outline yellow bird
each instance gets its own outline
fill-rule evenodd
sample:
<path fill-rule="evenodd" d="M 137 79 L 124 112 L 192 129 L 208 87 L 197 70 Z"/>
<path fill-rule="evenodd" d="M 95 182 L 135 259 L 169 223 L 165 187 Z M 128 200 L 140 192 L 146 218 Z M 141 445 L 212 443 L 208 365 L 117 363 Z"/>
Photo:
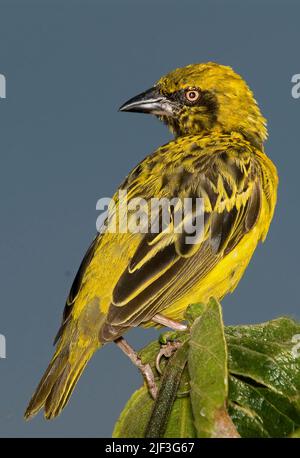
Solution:
<path fill-rule="evenodd" d="M 153 198 L 202 198 L 204 205 L 204 230 L 201 238 L 192 244 L 187 243 L 183 233 L 161 229 L 158 233 L 105 230 L 94 239 L 82 262 L 71 289 L 64 311 L 62 324 L 56 339 L 56 351 L 25 413 L 27 419 L 43 408 L 47 419 L 57 416 L 65 406 L 84 368 L 94 352 L 107 342 L 115 341 L 142 370 L 154 395 L 155 392 L 150 368 L 142 365 L 134 352 L 122 337 L 131 327 L 165 325 L 180 329 L 186 307 L 191 303 L 206 302 L 212 295 L 220 300 L 237 286 L 259 242 L 265 240 L 275 208 L 278 181 L 276 168 L 264 152 L 263 144 L 267 136 L 266 123 L 251 91 L 243 79 L 229 67 L 213 63 L 201 63 L 174 70 L 159 80 L 154 87 L 125 103 L 119 110 L 154 114 L 170 128 L 176 138 L 144 159 L 128 176 L 118 189 L 127 190 L 128 199 L 141 198 L 148 202 Z M 118 190 L 113 201 L 120 206 Z"/>

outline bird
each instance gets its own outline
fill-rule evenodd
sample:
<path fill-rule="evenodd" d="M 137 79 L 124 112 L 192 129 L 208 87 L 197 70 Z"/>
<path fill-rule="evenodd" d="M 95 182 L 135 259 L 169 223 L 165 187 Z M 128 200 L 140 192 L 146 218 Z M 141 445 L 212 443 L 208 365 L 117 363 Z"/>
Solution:
<path fill-rule="evenodd" d="M 130 99 L 120 107 L 119 111 L 152 114 L 166 125 L 173 134 L 173 138 L 144 159 L 132 170 L 118 188 L 112 202 L 120 205 L 119 190 L 126 190 L 128 199 L 141 198 L 147 203 L 156 198 L 200 199 L 203 204 L 203 229 L 201 237 L 196 238 L 194 243 L 187 243 L 186 231 L 166 231 L 160 226 L 157 232 L 109 231 L 107 227 L 94 238 L 78 270 L 65 305 L 61 326 L 55 340 L 56 347 L 54 355 L 25 412 L 25 418 L 29 419 L 43 409 L 45 418 L 51 419 L 59 415 L 67 403 L 80 376 L 94 352 L 109 342 L 115 342 L 142 371 L 154 397 L 155 389 L 150 367 L 144 366 L 123 335 L 134 327 L 167 326 L 176 329 L 185 329 L 184 314 L 188 304 L 208 302 L 211 297 L 221 300 L 235 289 L 243 275 L 258 244 L 266 238 L 276 205 L 278 178 L 276 167 L 266 153 L 264 147 L 267 136 L 266 120 L 263 116 L 251 90 L 245 80 L 230 67 L 213 62 L 190 64 L 171 71 L 160 79 L 149 89 Z M 190 210 L 190 219 L 196 218 L 193 205 Z M 174 228 L 174 211 L 169 224 Z"/>

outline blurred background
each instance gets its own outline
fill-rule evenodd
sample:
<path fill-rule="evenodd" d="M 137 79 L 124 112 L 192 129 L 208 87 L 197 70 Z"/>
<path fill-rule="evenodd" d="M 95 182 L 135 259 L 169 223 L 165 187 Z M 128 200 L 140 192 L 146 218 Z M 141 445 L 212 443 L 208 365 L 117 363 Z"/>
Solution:
<path fill-rule="evenodd" d="M 267 152 L 278 167 L 280 179 L 279 199 L 275 217 L 266 243 L 259 248 L 237 290 L 223 301 L 225 322 L 229 324 L 256 323 L 286 314 L 300 319 L 299 280 L 299 244 L 300 220 L 298 209 L 300 155 L 299 150 L 300 99 L 291 98 L 292 76 L 300 72 L 299 53 L 299 27 L 300 5 L 298 1 L 168 0 L 59 0 L 0 0 L 0 73 L 6 76 L 7 88 L 6 99 L 0 99 L 0 204 L 1 226 L 0 251 L 0 333 L 6 335 L 7 359 L 0 359 L 0 436 L 29 436 L 110 437 L 114 423 L 128 398 L 141 384 L 141 375 L 112 343 L 96 354 L 85 371 L 67 407 L 57 420 L 46 422 L 41 415 L 27 424 L 22 418 L 25 407 L 52 354 L 52 340 L 58 328 L 66 296 L 81 260 L 96 230 L 96 201 L 101 197 L 110 196 L 132 167 L 157 147 L 171 139 L 170 133 L 154 117 L 121 113 L 116 110 L 127 99 L 148 88 L 164 73 L 186 64 L 211 60 L 231 66 L 244 77 L 251 87 L 269 123 L 269 139 L 266 145 Z M 159 335 L 158 331 L 136 329 L 126 336 L 136 349 Z"/>

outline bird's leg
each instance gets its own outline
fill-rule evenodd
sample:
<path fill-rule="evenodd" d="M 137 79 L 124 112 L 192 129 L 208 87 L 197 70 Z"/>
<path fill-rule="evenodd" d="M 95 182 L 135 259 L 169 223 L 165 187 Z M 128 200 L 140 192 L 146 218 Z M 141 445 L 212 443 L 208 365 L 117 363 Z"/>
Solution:
<path fill-rule="evenodd" d="M 187 325 L 184 324 L 165 317 L 163 315 L 157 314 L 152 318 L 153 323 L 154 322 L 170 328 L 176 331 L 186 331 L 187 329 Z"/>
<path fill-rule="evenodd" d="M 157 371 L 161 374 L 160 361 L 163 356 L 167 358 L 171 357 L 174 352 L 181 346 L 181 343 L 177 341 L 167 340 L 162 346 L 156 358 L 156 367 Z M 187 331 L 187 325 L 167 318 L 160 314 L 156 314 L 152 319 L 153 322 L 157 323 L 170 328 L 175 331 Z"/>
<path fill-rule="evenodd" d="M 149 390 L 154 400 L 155 399 L 158 391 L 155 381 L 153 372 L 149 364 L 143 364 L 141 360 L 135 351 L 122 336 L 114 341 L 119 348 L 129 357 L 132 362 L 141 372 L 147 383 Z"/>

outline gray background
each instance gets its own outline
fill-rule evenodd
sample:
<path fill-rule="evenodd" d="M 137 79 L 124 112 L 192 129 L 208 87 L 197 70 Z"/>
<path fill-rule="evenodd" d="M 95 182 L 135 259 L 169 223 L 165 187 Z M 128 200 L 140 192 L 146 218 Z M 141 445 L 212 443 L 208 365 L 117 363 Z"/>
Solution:
<path fill-rule="evenodd" d="M 189 63 L 212 60 L 231 66 L 246 78 L 269 121 L 269 138 L 267 151 L 278 167 L 280 176 L 279 200 L 275 218 L 266 243 L 260 247 L 237 290 L 223 301 L 226 323 L 254 323 L 287 314 L 300 318 L 299 295 L 299 242 L 300 222 L 298 210 L 299 172 L 300 163 L 299 138 L 300 101 L 291 97 L 291 75 L 300 73 L 299 50 L 299 28 L 300 4 L 292 1 L 140 1 L 127 0 L 111 1 L 26 1 L 0 0 L 0 72 L 7 77 L 7 100 L 0 100 L 0 183 L 1 209 L 0 268 L 1 288 L 0 330 L 7 338 L 7 360 L 0 360 L 0 436 L 110 436 L 118 415 L 129 396 L 141 383 L 140 374 L 114 345 L 109 345 L 94 357 L 82 377 L 68 407 L 56 421 L 46 423 L 41 415 L 26 424 L 22 418 L 23 410 L 52 353 L 52 339 L 57 330 L 66 295 L 81 259 L 95 232 L 96 211 L 95 205 L 98 198 L 111 195 L 123 178 L 136 163 L 170 138 L 170 134 L 156 119 L 148 116 L 117 113 L 118 106 L 128 98 L 149 87 L 163 74 L 172 69 Z M 155 331 L 135 330 L 126 337 L 138 348 L 159 334 Z"/>

